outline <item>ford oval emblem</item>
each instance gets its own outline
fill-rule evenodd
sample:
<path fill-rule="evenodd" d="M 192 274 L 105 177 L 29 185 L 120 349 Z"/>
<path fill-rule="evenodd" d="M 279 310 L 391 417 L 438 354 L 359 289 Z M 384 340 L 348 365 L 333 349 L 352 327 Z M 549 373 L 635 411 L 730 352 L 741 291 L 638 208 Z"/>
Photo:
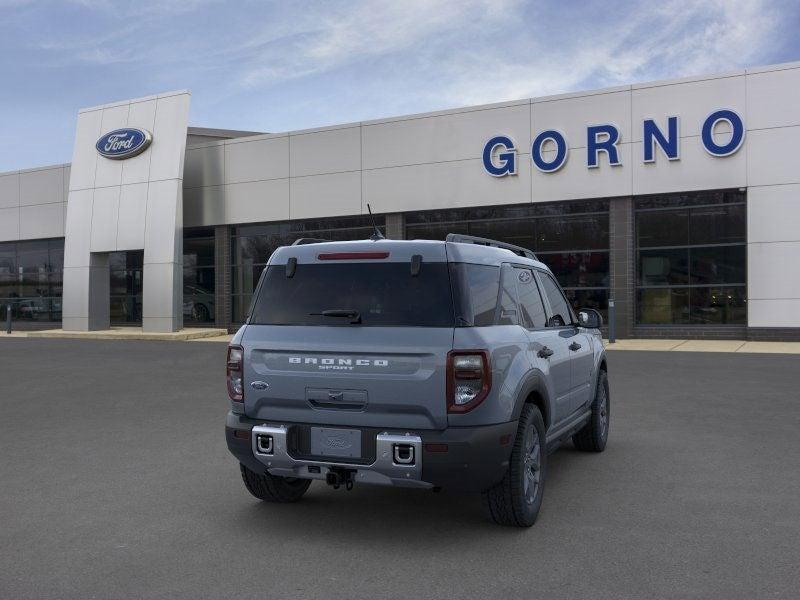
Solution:
<path fill-rule="evenodd" d="M 152 141 L 152 137 L 151 133 L 145 130 L 134 128 L 124 128 L 115 130 L 105 134 L 96 142 L 96 148 L 99 154 L 110 159 L 120 160 L 129 158 L 137 155 L 146 150 Z"/>

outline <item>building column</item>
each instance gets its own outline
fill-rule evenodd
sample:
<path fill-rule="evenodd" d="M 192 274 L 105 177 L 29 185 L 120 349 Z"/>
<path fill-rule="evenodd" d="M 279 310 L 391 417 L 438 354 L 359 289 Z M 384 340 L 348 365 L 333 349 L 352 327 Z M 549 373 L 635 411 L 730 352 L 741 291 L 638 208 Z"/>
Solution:
<path fill-rule="evenodd" d="M 635 260 L 633 218 L 633 202 L 631 197 L 611 198 L 610 205 L 609 223 L 610 263 L 610 298 L 615 301 L 616 323 L 616 336 L 622 339 L 632 337 L 635 315 L 635 273 L 634 264 Z"/>
<path fill-rule="evenodd" d="M 401 240 L 405 239 L 405 226 L 404 215 L 400 213 L 385 214 L 386 236 L 388 239 Z"/>
<path fill-rule="evenodd" d="M 232 318 L 231 241 L 231 228 L 225 224 L 214 227 L 215 244 L 215 327 L 230 329 Z"/>

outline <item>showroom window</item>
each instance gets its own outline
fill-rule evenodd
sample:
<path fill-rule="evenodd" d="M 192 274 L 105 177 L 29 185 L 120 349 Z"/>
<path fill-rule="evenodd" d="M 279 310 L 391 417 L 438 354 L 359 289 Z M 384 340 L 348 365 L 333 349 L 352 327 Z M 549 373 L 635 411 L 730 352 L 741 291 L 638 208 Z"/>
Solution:
<path fill-rule="evenodd" d="M 243 225 L 233 227 L 232 236 L 231 268 L 232 282 L 232 319 L 234 323 L 242 323 L 246 317 L 254 288 L 267 261 L 274 250 L 283 245 L 289 245 L 299 238 L 315 238 L 336 241 L 368 239 L 373 232 L 372 222 L 368 216 L 354 216 L 263 224 Z M 375 222 L 385 235 L 385 216 L 375 215 Z"/>
<path fill-rule="evenodd" d="M 30 241 L 0 243 L 0 319 L 5 320 L 6 316 L 7 306 L 11 304 L 12 318 L 16 320 L 27 321 L 58 322 L 62 317 L 62 292 L 64 239 Z"/>
<path fill-rule="evenodd" d="M 650 196 L 635 199 L 637 274 L 637 323 L 645 325 L 657 324 L 706 325 L 746 325 L 746 192 L 733 190 Z"/>
<path fill-rule="evenodd" d="M 201 326 L 215 322 L 215 237 L 213 228 L 184 229 L 183 250 L 183 315 L 184 325 L 189 326 L 194 325 Z"/>
<path fill-rule="evenodd" d="M 143 290 L 143 265 L 144 251 L 140 250 L 109 253 L 110 291 L 110 324 L 115 325 L 142 325 Z"/>
<path fill-rule="evenodd" d="M 427 211 L 406 214 L 406 239 L 444 239 L 448 233 L 459 233 L 489 238 L 518 245 L 533 250 L 541 261 L 548 265 L 557 278 L 574 308 L 596 308 L 606 317 L 609 289 L 609 200 L 567 202 Z"/>

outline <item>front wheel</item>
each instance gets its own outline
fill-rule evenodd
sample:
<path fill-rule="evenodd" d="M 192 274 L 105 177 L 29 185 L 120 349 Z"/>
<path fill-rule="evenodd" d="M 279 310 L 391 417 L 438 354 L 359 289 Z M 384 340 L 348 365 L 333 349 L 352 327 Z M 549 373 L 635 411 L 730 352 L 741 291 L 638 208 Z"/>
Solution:
<path fill-rule="evenodd" d="M 529 527 L 535 523 L 542 503 L 546 469 L 545 431 L 544 422 L 540 411 L 535 405 L 526 404 L 520 417 L 517 433 L 506 474 L 500 482 L 483 493 L 484 508 L 490 520 L 501 525 Z"/>
<path fill-rule="evenodd" d="M 572 437 L 573 443 L 578 450 L 589 452 L 601 452 L 605 449 L 607 441 L 610 421 L 610 402 L 608 381 L 606 371 L 601 370 L 599 374 L 595 397 L 591 406 L 591 415 L 587 424 Z"/>
<path fill-rule="evenodd" d="M 305 493 L 311 484 L 311 480 L 281 477 L 271 475 L 267 473 L 263 475 L 256 473 L 240 463 L 241 475 L 246 488 L 254 496 L 263 501 L 279 503 L 289 503 L 298 501 Z"/>

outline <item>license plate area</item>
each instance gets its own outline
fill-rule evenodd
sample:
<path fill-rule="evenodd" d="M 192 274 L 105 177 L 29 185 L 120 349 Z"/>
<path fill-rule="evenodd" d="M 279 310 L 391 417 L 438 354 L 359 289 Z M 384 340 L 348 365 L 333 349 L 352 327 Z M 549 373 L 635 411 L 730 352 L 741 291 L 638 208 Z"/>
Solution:
<path fill-rule="evenodd" d="M 347 429 L 324 427 L 309 427 L 310 454 L 320 456 L 341 458 L 362 459 L 362 431 L 358 429 Z"/>

